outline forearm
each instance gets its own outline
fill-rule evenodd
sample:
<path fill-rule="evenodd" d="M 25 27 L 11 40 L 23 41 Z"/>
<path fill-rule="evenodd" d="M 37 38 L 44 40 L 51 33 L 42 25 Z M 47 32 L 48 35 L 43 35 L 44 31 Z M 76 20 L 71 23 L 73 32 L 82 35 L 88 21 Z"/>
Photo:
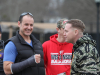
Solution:
<path fill-rule="evenodd" d="M 29 58 L 21 62 L 15 63 L 14 63 L 7 61 L 4 62 L 4 71 L 6 75 L 11 74 L 17 73 L 25 69 L 30 66 L 34 66 L 35 65 L 35 61 L 34 58 L 30 57 L 33 59 L 29 60 L 31 59 Z"/>
<path fill-rule="evenodd" d="M 28 67 L 36 65 L 36 63 L 40 63 L 40 56 L 41 58 L 40 54 L 35 54 L 37 55 L 33 55 L 27 59 L 23 61 L 16 63 L 11 62 L 7 61 L 4 62 L 4 69 L 6 74 L 14 74 L 19 72 L 22 71 Z"/>
<path fill-rule="evenodd" d="M 17 73 L 27 68 L 27 67 L 34 66 L 36 64 L 35 61 L 34 56 L 31 56 L 31 57 L 21 62 L 12 64 L 11 67 L 12 73 L 14 73 L 12 74 Z"/>
<path fill-rule="evenodd" d="M 27 60 L 17 63 L 15 63 L 11 65 L 11 69 L 13 74 L 16 73 L 20 72 L 21 71 L 30 66 L 27 61 Z"/>

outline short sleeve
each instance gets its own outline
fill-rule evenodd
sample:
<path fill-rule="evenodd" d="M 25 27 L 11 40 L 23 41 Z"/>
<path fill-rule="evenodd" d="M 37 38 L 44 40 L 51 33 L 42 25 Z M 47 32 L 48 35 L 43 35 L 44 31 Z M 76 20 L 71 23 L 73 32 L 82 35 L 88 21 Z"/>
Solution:
<path fill-rule="evenodd" d="M 5 47 L 4 50 L 4 56 L 3 61 L 8 61 L 15 62 L 16 57 L 18 53 L 16 47 L 12 41 L 9 41 Z"/>

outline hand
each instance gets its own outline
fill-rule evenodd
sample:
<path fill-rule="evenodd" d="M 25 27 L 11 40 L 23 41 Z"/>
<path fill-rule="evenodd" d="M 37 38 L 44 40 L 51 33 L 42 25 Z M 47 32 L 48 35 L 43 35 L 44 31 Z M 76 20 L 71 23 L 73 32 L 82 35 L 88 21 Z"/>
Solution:
<path fill-rule="evenodd" d="M 35 61 L 36 63 L 40 63 L 41 57 L 41 55 L 40 54 L 36 54 L 34 55 Z"/>

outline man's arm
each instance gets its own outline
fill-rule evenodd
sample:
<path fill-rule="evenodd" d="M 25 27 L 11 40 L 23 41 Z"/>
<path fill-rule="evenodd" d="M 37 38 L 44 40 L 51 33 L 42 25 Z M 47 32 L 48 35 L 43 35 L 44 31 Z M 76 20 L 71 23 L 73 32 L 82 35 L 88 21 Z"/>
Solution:
<path fill-rule="evenodd" d="M 5 74 L 12 74 L 17 73 L 23 70 L 28 67 L 36 65 L 36 63 L 40 63 L 40 58 L 41 58 L 40 54 L 35 54 L 37 55 L 33 55 L 27 59 L 21 62 L 15 63 L 8 61 L 4 61 L 4 70 Z"/>
<path fill-rule="evenodd" d="M 9 41 L 5 47 L 4 50 L 3 64 L 4 72 L 7 74 L 11 74 L 11 64 L 13 64 L 17 55 L 18 54 L 15 46 L 13 42 L 11 41 Z"/>
<path fill-rule="evenodd" d="M 17 54 L 18 54 L 15 46 L 13 43 L 14 42 L 9 41 L 11 42 L 7 42 L 9 43 L 5 46 L 4 52 L 4 56 L 3 60 L 4 64 L 3 63 L 4 72 L 7 74 L 17 73 L 30 66 L 34 66 L 36 63 L 40 63 L 40 58 L 41 58 L 40 54 L 33 55 L 27 59 L 21 62 L 15 63 L 14 64 Z M 12 72 L 11 73 L 11 71 L 12 71 Z"/>
<path fill-rule="evenodd" d="M 4 61 L 3 64 L 3 66 L 5 74 L 12 74 L 11 69 L 11 64 L 13 64 L 13 62 L 8 61 Z"/>
<path fill-rule="evenodd" d="M 78 52 L 75 53 L 75 56 L 78 56 L 76 58 L 74 57 L 75 58 L 75 61 L 72 60 L 73 61 L 73 64 L 72 64 L 73 65 L 72 68 L 74 71 L 77 71 L 75 73 L 79 73 L 81 75 L 81 74 L 86 74 L 86 75 L 97 75 L 98 72 L 98 67 L 97 64 L 99 61 L 96 60 L 98 59 L 98 53 L 95 47 L 92 46 L 90 45 L 89 48 L 87 47 L 87 48 L 84 47 L 84 48 L 80 48 L 80 50 L 78 50 Z M 72 75 L 74 74 L 74 72 L 72 71 Z M 88 49 L 89 49 L 89 50 Z"/>

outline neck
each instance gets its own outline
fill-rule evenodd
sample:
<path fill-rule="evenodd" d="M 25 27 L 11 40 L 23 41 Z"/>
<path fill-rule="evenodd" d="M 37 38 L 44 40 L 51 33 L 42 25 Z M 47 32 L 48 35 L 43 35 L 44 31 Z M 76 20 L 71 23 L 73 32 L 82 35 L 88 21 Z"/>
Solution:
<path fill-rule="evenodd" d="M 30 36 L 27 36 L 19 33 L 23 38 L 26 42 L 30 43 L 31 41 Z"/>
<path fill-rule="evenodd" d="M 59 42 L 65 42 L 65 40 L 63 36 L 58 35 L 57 39 L 55 39 Z"/>
<path fill-rule="evenodd" d="M 83 37 L 83 33 L 78 35 L 77 36 L 74 42 L 72 43 L 75 44 L 78 39 L 82 37 Z"/>
<path fill-rule="evenodd" d="M 29 43 L 31 42 L 31 40 L 29 36 L 28 37 L 24 37 L 24 40 Z"/>

